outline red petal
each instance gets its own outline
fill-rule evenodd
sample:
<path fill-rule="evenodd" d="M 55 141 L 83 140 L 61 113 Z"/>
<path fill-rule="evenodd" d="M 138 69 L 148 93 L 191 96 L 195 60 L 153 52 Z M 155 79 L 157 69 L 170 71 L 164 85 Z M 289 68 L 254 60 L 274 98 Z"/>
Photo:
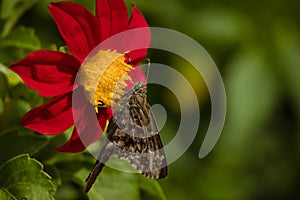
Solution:
<path fill-rule="evenodd" d="M 129 59 L 127 59 L 128 63 L 130 59 L 132 65 L 134 65 L 143 60 L 147 53 L 147 49 L 150 47 L 151 37 L 150 30 L 148 26 L 146 21 L 140 12 L 136 9 L 133 3 L 133 12 L 130 20 L 127 27 L 128 30 L 122 32 L 107 39 L 101 43 L 101 46 L 98 46 L 98 49 L 112 49 L 116 50 L 121 53 L 129 52 Z"/>
<path fill-rule="evenodd" d="M 14 63 L 11 67 L 12 70 L 17 73 L 30 88 L 37 90 L 40 95 L 45 96 L 57 96 L 72 91 L 76 74 L 81 64 L 73 57 L 69 55 L 60 52 L 45 50 L 39 50 L 41 51 L 36 51 L 30 54 L 17 63 Z"/>
<path fill-rule="evenodd" d="M 72 134 L 72 135 L 70 139 L 65 145 L 57 147 L 55 148 L 59 151 L 66 152 L 72 152 L 74 153 L 79 152 L 85 150 L 86 147 L 85 147 L 80 138 L 76 129 L 75 127 Z"/>
<path fill-rule="evenodd" d="M 72 152 L 78 152 L 83 150 L 90 144 L 94 142 L 99 139 L 106 125 L 106 120 L 111 119 L 111 114 L 110 109 L 100 109 L 97 117 L 94 107 L 87 101 L 82 88 L 78 88 L 73 94 L 72 98 L 73 100 L 73 115 L 75 123 L 74 122 L 75 128 L 69 141 L 64 145 L 56 148 L 61 151 Z"/>
<path fill-rule="evenodd" d="M 126 5 L 124 1 L 125 0 L 97 0 L 96 3 L 96 15 L 99 20 L 101 25 L 102 35 L 102 41 L 111 36 L 118 33 L 123 31 L 126 30 L 128 21 L 128 13 Z"/>
<path fill-rule="evenodd" d="M 125 0 L 109 0 L 111 11 L 111 25 L 110 34 L 113 35 L 123 31 L 126 30 L 127 25 L 128 21 L 128 13 L 126 5 L 124 1 Z"/>
<path fill-rule="evenodd" d="M 70 139 L 65 145 L 58 147 L 55 148 L 58 150 L 64 152 L 78 152 L 82 151 L 90 144 L 98 140 L 101 136 L 104 129 L 106 125 L 106 120 L 109 120 L 111 117 L 111 113 L 110 109 L 106 109 L 104 108 L 99 110 L 99 117 L 96 121 L 94 108 L 90 105 L 86 110 L 85 115 L 85 117 L 82 117 L 81 120 L 77 122 L 76 128 L 74 128 L 72 135 Z M 100 129 L 99 127 L 99 123 L 101 127 Z"/>
<path fill-rule="evenodd" d="M 61 133 L 71 127 L 74 123 L 72 113 L 72 103 L 71 98 L 72 96 L 70 92 L 68 94 L 55 97 L 50 100 L 44 104 L 31 110 L 22 118 L 21 123 L 25 127 L 46 135 L 52 135 Z"/>
<path fill-rule="evenodd" d="M 112 117 L 112 110 L 109 108 L 101 108 L 100 107 L 99 112 L 97 115 L 98 121 L 102 129 L 105 129 L 107 121 L 108 119 L 109 121 Z"/>
<path fill-rule="evenodd" d="M 96 17 L 85 8 L 75 3 L 67 2 L 52 2 L 48 8 L 54 20 L 58 27 L 59 31 L 69 48 L 73 55 L 81 62 L 82 62 L 92 49 L 99 43 L 101 38 L 100 33 L 100 29 L 98 28 L 100 25 Z"/>
<path fill-rule="evenodd" d="M 147 53 L 148 47 L 150 46 L 151 38 L 151 33 L 149 28 L 147 22 L 140 11 L 136 8 L 135 4 L 132 4 L 132 14 L 129 21 L 127 30 L 138 28 L 142 28 L 146 27 L 147 28 L 138 31 L 134 32 L 132 36 L 130 41 L 128 38 L 128 42 L 130 42 L 136 45 L 138 44 L 141 46 L 146 46 L 147 48 L 140 49 L 132 51 L 128 53 L 133 63 L 134 64 L 138 63 L 144 59 Z"/>

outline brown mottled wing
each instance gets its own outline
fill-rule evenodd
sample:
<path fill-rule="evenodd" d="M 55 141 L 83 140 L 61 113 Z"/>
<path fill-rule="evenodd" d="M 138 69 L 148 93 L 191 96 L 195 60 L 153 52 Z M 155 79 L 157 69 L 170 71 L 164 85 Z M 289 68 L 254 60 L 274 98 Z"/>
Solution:
<path fill-rule="evenodd" d="M 142 85 L 135 85 L 135 87 L 123 96 L 121 101 L 113 117 L 110 121 L 107 130 L 107 137 L 98 157 L 98 159 L 93 170 L 87 179 L 87 182 L 84 191 L 87 192 L 108 160 L 110 156 L 115 156 L 121 159 L 129 161 L 132 165 L 135 168 L 145 176 L 149 178 L 164 178 L 168 175 L 167 162 L 163 146 L 153 114 L 151 111 L 146 99 L 146 94 L 147 90 L 146 85 L 140 84 Z"/>

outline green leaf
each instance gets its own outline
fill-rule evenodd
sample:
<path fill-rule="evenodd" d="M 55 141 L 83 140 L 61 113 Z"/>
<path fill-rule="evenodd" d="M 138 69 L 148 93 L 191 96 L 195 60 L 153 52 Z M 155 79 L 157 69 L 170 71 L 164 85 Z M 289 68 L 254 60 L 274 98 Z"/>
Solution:
<path fill-rule="evenodd" d="M 47 164 L 43 162 L 44 164 L 44 171 L 49 175 L 52 177 L 52 182 L 55 189 L 56 191 L 58 187 L 62 185 L 62 179 L 60 171 L 54 166 L 50 165 L 47 165 Z M 35 158 L 37 157 L 35 156 L 34 156 Z"/>
<path fill-rule="evenodd" d="M 11 30 L 18 21 L 23 14 L 28 10 L 36 3 L 39 1 L 37 0 L 2 0 L 1 3 L 0 19 L 4 21 L 3 30 L 2 28 L 1 36 L 3 37 L 9 34 Z"/>
<path fill-rule="evenodd" d="M 128 200 L 138 200 L 143 199 L 159 200 L 165 200 L 166 198 L 160 186 L 156 180 L 150 179 L 147 178 L 138 173 L 129 173 L 124 171 L 136 171 L 128 162 L 112 158 L 109 162 L 111 166 L 117 167 L 117 169 L 123 169 L 120 171 L 107 167 L 105 167 L 97 179 L 95 183 L 91 189 L 88 194 L 89 199 L 94 200 L 102 199 L 105 200 L 113 200 L 117 199 Z M 84 175 L 81 174 L 85 179 L 88 174 L 87 172 L 82 172 Z"/>
<path fill-rule="evenodd" d="M 30 158 L 28 154 L 24 154 L 15 157 L 8 161 L 0 167 L 0 189 L 2 190 L 0 194 L 5 197 L 5 195 L 11 199 L 41 199 L 45 200 L 50 199 L 54 199 L 50 194 L 50 192 L 54 192 L 54 188 L 49 175 L 42 171 L 43 167 L 41 163 L 34 159 Z"/>
<path fill-rule="evenodd" d="M 91 200 L 95 200 L 100 199 L 107 200 L 111 199 L 113 200 L 117 199 L 128 200 L 136 200 L 140 199 L 139 196 L 138 180 L 136 175 L 134 174 L 129 173 L 125 173 L 106 167 L 105 167 L 98 178 L 94 185 L 88 194 L 88 195 Z"/>
<path fill-rule="evenodd" d="M 13 194 L 11 194 L 7 191 L 4 189 L 0 188 L 0 199 L 11 200 L 18 200 L 16 198 L 11 195 Z"/>
<path fill-rule="evenodd" d="M 0 87 L 1 85 L 0 90 L 0 98 L 4 99 L 4 97 L 6 97 L 8 93 L 9 89 L 8 82 L 8 80 L 5 74 L 0 71 Z"/>
<path fill-rule="evenodd" d="M 9 131 L 0 134 L 0 152 L 6 152 L 1 154 L 0 155 L 0 164 L 17 155 L 25 153 L 30 153 L 28 154 L 32 155 L 37 152 L 43 147 L 45 146 L 48 141 L 48 140 L 45 136 L 34 134 L 36 135 L 21 134 L 16 130 L 11 130 L 13 131 Z"/>
<path fill-rule="evenodd" d="M 35 34 L 35 30 L 32 28 L 30 28 L 22 26 L 18 26 L 6 37 L 1 41 L 1 48 L 14 47 L 22 48 L 25 49 L 36 50 L 41 48 L 40 42 L 38 38 L 37 38 Z"/>
<path fill-rule="evenodd" d="M 8 80 L 8 84 L 11 85 L 15 85 L 21 82 L 22 82 L 22 81 L 18 75 L 12 71 L 10 70 L 4 65 L 0 63 L 0 72 L 6 75 L 6 76 Z"/>
<path fill-rule="evenodd" d="M 11 93 L 11 98 L 18 99 L 22 99 L 26 101 L 30 104 L 31 107 L 35 107 L 40 105 L 43 103 L 43 99 L 36 91 L 29 88 L 25 85 L 22 83 L 21 83 L 17 85 L 13 87 L 12 86 Z"/>
<path fill-rule="evenodd" d="M 141 199 L 146 200 L 166 200 L 166 197 L 161 187 L 157 181 L 153 179 L 145 178 L 145 177 L 141 175 L 142 176 L 138 176 L 139 180 L 139 186 L 141 195 Z"/>
<path fill-rule="evenodd" d="M 55 169 L 59 171 L 59 177 L 47 169 L 45 170 L 50 173 L 55 181 L 55 177 L 63 181 L 57 185 L 60 187 L 58 187 L 54 197 L 57 199 L 78 199 L 83 200 L 87 199 L 87 195 L 83 191 L 83 182 L 82 177 L 85 177 L 88 172 L 84 172 L 82 176 L 78 176 L 82 170 L 93 165 L 93 161 L 92 157 L 83 153 L 77 154 L 69 153 L 56 152 L 55 156 L 46 161 L 47 165 L 52 165 Z"/>
<path fill-rule="evenodd" d="M 14 61 L 14 62 L 22 58 L 31 52 L 35 50 L 37 50 L 41 48 L 40 42 L 35 33 L 34 29 L 22 26 L 19 26 L 14 29 L 13 30 L 7 37 L 0 39 L 0 58 L 1 62 L 5 64 L 9 64 Z"/>
<path fill-rule="evenodd" d="M 24 114 L 30 110 L 31 108 L 29 104 L 25 101 L 21 99 L 10 99 L 2 103 L 5 105 L 3 105 L 4 109 L 2 115 L 0 115 L 0 132 L 6 130 L 12 129 L 12 128 L 16 129 L 17 128 L 25 132 L 33 132 L 28 129 L 26 129 L 20 124 L 20 120 Z"/>
<path fill-rule="evenodd" d="M 72 132 L 73 128 L 72 127 L 65 131 L 64 133 L 49 137 L 49 142 L 41 149 L 35 155 L 35 157 L 43 162 L 47 162 L 47 164 L 51 165 L 55 165 L 58 161 L 65 160 L 68 156 L 69 154 L 60 152 L 55 149 L 55 147 L 60 146 L 66 143 L 67 141 L 67 136 L 66 138 L 67 133 L 69 136 Z M 73 155 L 74 160 L 76 160 L 76 154 L 70 154 L 72 155 Z"/>

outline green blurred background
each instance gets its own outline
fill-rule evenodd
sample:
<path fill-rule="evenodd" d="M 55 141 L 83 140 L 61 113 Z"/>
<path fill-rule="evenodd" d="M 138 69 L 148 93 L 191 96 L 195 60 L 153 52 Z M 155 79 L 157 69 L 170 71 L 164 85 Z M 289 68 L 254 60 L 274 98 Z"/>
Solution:
<path fill-rule="evenodd" d="M 172 66 L 188 78 L 196 91 L 201 111 L 201 119 L 199 132 L 194 142 L 185 154 L 178 160 L 169 166 L 169 178 L 159 182 L 167 198 L 172 200 L 191 199 L 220 200 L 300 199 L 298 189 L 300 185 L 300 131 L 299 127 L 300 105 L 300 22 L 299 17 L 300 1 L 294 0 L 285 1 L 279 0 L 246 1 L 224 0 L 199 1 L 189 0 L 134 0 L 137 6 L 145 16 L 150 26 L 170 28 L 181 32 L 198 41 L 209 53 L 217 65 L 222 75 L 226 88 L 228 105 L 226 123 L 222 134 L 216 146 L 210 154 L 201 160 L 197 157 L 203 138 L 208 126 L 210 114 L 210 101 L 206 87 L 200 76 L 195 77 L 192 67 L 179 58 L 166 52 L 150 51 L 149 56 L 153 62 L 163 63 Z M 30 44 L 36 44 L 17 52 L 10 45 L 0 48 L 0 60 L 2 64 L 7 65 L 12 61 L 17 61 L 29 52 L 40 48 L 45 49 L 52 49 L 54 44 L 60 46 L 64 44 L 58 33 L 54 23 L 45 7 L 51 1 L 45 0 L 35 4 L 19 18 L 18 24 L 33 28 L 40 43 L 33 40 Z M 170 141 L 175 134 L 180 114 L 176 105 L 171 105 L 175 97 L 164 88 L 150 86 L 149 96 L 150 103 L 161 103 L 168 112 L 168 119 L 161 132 L 164 142 Z M 7 124 L 17 122 L 8 114 L 4 115 L 5 111 L 2 104 L 0 117 L 2 121 L 0 131 L 9 128 Z M 75 0 L 80 3 L 94 12 L 94 0 Z M 42 100 L 36 97 L 35 105 L 24 106 L 17 104 L 24 110 L 23 114 L 33 106 L 40 104 Z M 13 90 L 17 98 L 21 90 Z M 126 0 L 129 8 L 132 1 Z"/>

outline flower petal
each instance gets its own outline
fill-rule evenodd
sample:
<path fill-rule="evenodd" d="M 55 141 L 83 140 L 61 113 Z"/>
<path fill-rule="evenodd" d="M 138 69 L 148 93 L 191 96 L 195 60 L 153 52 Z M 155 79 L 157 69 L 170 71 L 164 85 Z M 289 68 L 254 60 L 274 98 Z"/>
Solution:
<path fill-rule="evenodd" d="M 55 97 L 50 100 L 44 104 L 29 111 L 21 120 L 22 125 L 27 128 L 46 135 L 52 135 L 59 134 L 71 127 L 74 123 L 72 113 L 72 102 L 71 100 L 72 96 L 70 92 L 68 94 Z"/>
<path fill-rule="evenodd" d="M 73 57 L 67 54 L 59 52 L 47 50 L 39 50 L 41 51 L 36 51 L 30 54 L 18 62 L 13 64 L 10 68 L 22 78 L 26 85 L 35 90 L 42 96 L 57 96 L 72 91 L 76 74 L 81 64 Z"/>
<path fill-rule="evenodd" d="M 142 44 L 140 45 L 143 46 L 147 46 L 147 48 L 140 49 L 132 51 L 128 53 L 133 63 L 134 64 L 138 63 L 144 59 L 147 53 L 148 47 L 150 46 L 151 38 L 151 33 L 149 28 L 147 22 L 140 11 L 136 8 L 135 4 L 132 4 L 132 14 L 129 21 L 127 29 L 130 30 L 130 29 L 141 28 L 147 27 L 147 29 L 142 29 L 141 31 L 137 31 L 136 34 L 131 35 L 132 40 L 127 40 L 129 41 Z"/>
<path fill-rule="evenodd" d="M 100 21 L 101 27 L 102 41 L 108 38 L 108 37 L 123 31 L 126 30 L 128 21 L 128 13 L 126 5 L 124 1 L 125 0 L 97 0 L 96 3 L 96 15 L 99 21 Z"/>
<path fill-rule="evenodd" d="M 129 21 L 127 26 L 127 30 L 119 33 L 113 36 L 108 38 L 104 41 L 97 47 L 100 49 L 112 49 L 116 50 L 121 53 L 127 53 L 128 55 L 126 62 L 135 65 L 139 62 L 143 60 L 147 53 L 147 51 L 150 45 L 151 39 L 150 29 L 149 28 L 146 21 L 143 16 L 136 8 L 134 4 L 133 5 L 132 15 Z"/>
<path fill-rule="evenodd" d="M 55 148 L 58 150 L 64 152 L 79 152 L 84 150 L 87 146 L 96 141 L 101 137 L 102 133 L 105 128 L 106 124 L 106 121 L 110 119 L 111 117 L 111 110 L 109 109 L 103 108 L 99 110 L 98 120 L 95 120 L 95 115 L 94 117 L 95 112 L 93 107 L 90 104 L 90 106 L 86 108 L 84 117 L 81 118 L 74 129 L 71 137 L 67 143 L 62 146 L 58 147 Z M 89 112 L 94 112 L 92 113 Z M 99 126 L 100 123 L 100 128 Z"/>
<path fill-rule="evenodd" d="M 96 17 L 85 8 L 75 3 L 69 2 L 52 2 L 48 8 L 54 20 L 58 27 L 60 33 L 65 41 L 71 52 L 81 63 L 92 49 L 99 43 L 101 38 L 99 26 L 100 26 L 99 22 Z"/>
<path fill-rule="evenodd" d="M 56 147 L 57 150 L 63 152 L 72 152 L 74 153 L 82 151 L 86 148 L 82 142 L 79 136 L 76 128 L 74 128 L 72 134 L 72 135 L 68 142 L 62 146 L 60 146 Z"/>

